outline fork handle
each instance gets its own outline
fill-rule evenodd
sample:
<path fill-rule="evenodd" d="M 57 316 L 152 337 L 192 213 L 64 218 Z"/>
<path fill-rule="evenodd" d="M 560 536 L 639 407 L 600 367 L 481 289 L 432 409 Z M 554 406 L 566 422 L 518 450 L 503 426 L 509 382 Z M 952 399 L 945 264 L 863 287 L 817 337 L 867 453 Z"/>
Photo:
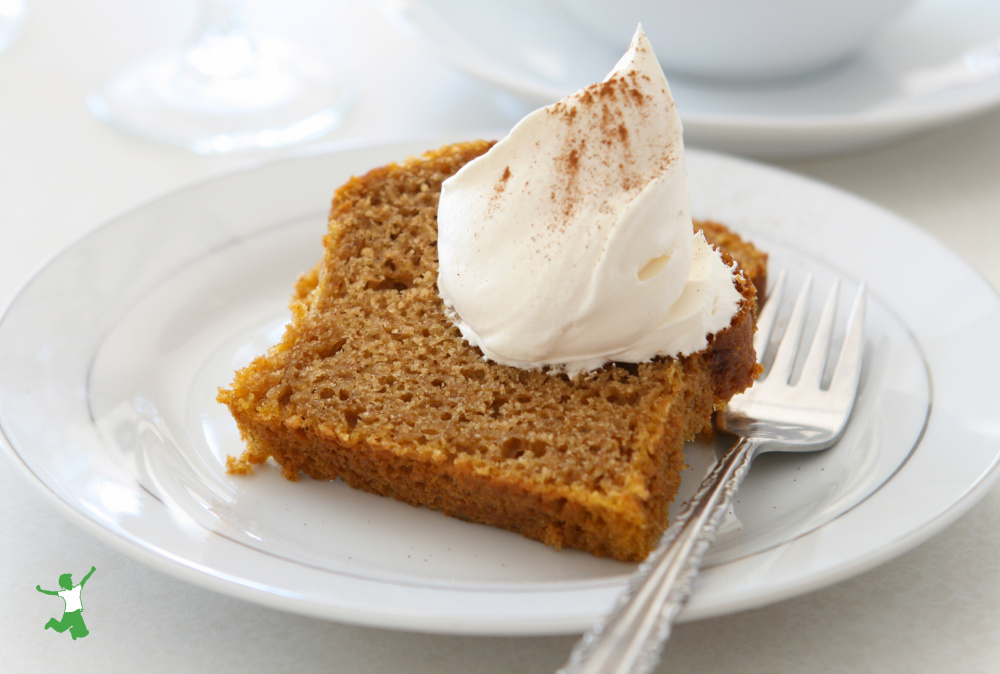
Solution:
<path fill-rule="evenodd" d="M 655 550 L 630 579 L 612 611 L 577 642 L 567 662 L 557 674 L 644 674 L 656 667 L 663 644 L 669 636 L 673 621 L 691 594 L 703 555 L 714 539 L 719 526 L 760 447 L 760 441 L 742 438 L 717 464 L 703 481 L 685 509 L 663 535 Z"/>

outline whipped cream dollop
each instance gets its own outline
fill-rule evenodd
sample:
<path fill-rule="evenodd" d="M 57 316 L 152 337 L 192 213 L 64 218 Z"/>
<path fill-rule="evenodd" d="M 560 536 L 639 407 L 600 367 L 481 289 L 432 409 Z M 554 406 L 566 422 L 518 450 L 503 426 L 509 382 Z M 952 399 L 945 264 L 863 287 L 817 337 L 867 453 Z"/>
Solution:
<path fill-rule="evenodd" d="M 657 356 L 686 355 L 706 348 L 709 336 L 729 325 L 742 299 L 734 284 L 735 272 L 693 227 L 680 121 L 666 78 L 640 26 L 626 53 L 606 79 L 527 116 L 503 139 L 443 183 L 438 213 L 439 294 L 464 338 L 491 360 L 523 368 L 549 367 L 572 374 L 597 368 L 608 362 L 643 362 Z"/>

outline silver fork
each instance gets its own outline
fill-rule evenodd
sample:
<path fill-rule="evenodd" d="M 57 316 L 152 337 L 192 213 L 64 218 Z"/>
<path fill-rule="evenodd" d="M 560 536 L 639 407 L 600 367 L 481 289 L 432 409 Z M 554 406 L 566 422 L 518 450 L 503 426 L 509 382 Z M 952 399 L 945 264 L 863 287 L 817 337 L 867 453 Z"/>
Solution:
<path fill-rule="evenodd" d="M 762 378 L 747 391 L 733 398 L 718 425 L 740 438 L 734 447 L 722 457 L 673 524 L 666 531 L 656 549 L 631 578 L 612 612 L 578 641 L 560 674 L 639 674 L 653 670 L 676 616 L 691 594 L 700 563 L 754 458 L 768 451 L 804 452 L 829 448 L 842 436 L 854 405 L 862 362 L 865 302 L 865 287 L 859 290 L 845 330 L 840 354 L 831 376 L 825 377 L 835 330 L 834 320 L 840 281 L 835 282 L 821 314 L 813 341 L 794 383 L 792 377 L 798 357 L 808 311 L 807 306 L 812 283 L 808 278 L 798 295 L 773 360 Z M 777 322 L 785 281 L 782 273 L 760 314 L 754 344 L 759 360 L 763 360 Z"/>

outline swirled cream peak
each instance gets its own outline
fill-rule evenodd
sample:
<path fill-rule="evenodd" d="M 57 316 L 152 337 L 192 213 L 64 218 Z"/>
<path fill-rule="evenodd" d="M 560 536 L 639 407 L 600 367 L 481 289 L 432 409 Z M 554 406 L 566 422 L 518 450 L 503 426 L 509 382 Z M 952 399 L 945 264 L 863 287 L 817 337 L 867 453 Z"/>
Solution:
<path fill-rule="evenodd" d="M 730 269 L 692 226 L 680 120 L 665 77 L 640 27 L 625 55 L 606 79 L 523 118 L 506 137 L 443 183 L 438 213 L 439 293 L 465 339 L 493 361 L 526 368 L 548 366 L 574 374 L 612 362 L 642 362 L 659 355 L 684 355 L 707 347 L 707 336 L 729 325 L 741 301 Z"/>

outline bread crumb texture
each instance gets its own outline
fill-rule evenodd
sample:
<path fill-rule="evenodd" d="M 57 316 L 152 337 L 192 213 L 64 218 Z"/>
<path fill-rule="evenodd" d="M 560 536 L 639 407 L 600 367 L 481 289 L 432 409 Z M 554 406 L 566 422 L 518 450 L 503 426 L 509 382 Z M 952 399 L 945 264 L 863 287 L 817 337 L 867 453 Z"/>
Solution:
<path fill-rule="evenodd" d="M 613 364 L 575 378 L 486 362 L 447 319 L 437 292 L 436 215 L 441 182 L 491 145 L 481 141 L 452 145 L 353 178 L 335 192 L 321 262 L 298 281 L 291 304 L 292 318 L 281 341 L 238 373 L 229 388 L 220 389 L 218 399 L 230 408 L 248 449 L 226 465 L 231 473 L 250 474 L 253 465 L 274 458 L 286 478 L 341 479 L 350 486 L 471 521 L 503 527 L 558 548 L 567 546 L 623 560 L 643 559 L 666 527 L 668 505 L 676 494 L 684 464 L 682 444 L 708 425 L 713 411 L 750 384 L 758 372 L 752 345 L 756 292 L 750 275 L 740 275 L 741 309 L 729 327 L 711 338 L 707 351 L 684 358 L 663 358 L 640 364 Z M 724 228 L 712 223 L 705 229 L 710 241 L 726 236 L 724 246 L 748 269 L 766 269 L 766 257 Z"/>

